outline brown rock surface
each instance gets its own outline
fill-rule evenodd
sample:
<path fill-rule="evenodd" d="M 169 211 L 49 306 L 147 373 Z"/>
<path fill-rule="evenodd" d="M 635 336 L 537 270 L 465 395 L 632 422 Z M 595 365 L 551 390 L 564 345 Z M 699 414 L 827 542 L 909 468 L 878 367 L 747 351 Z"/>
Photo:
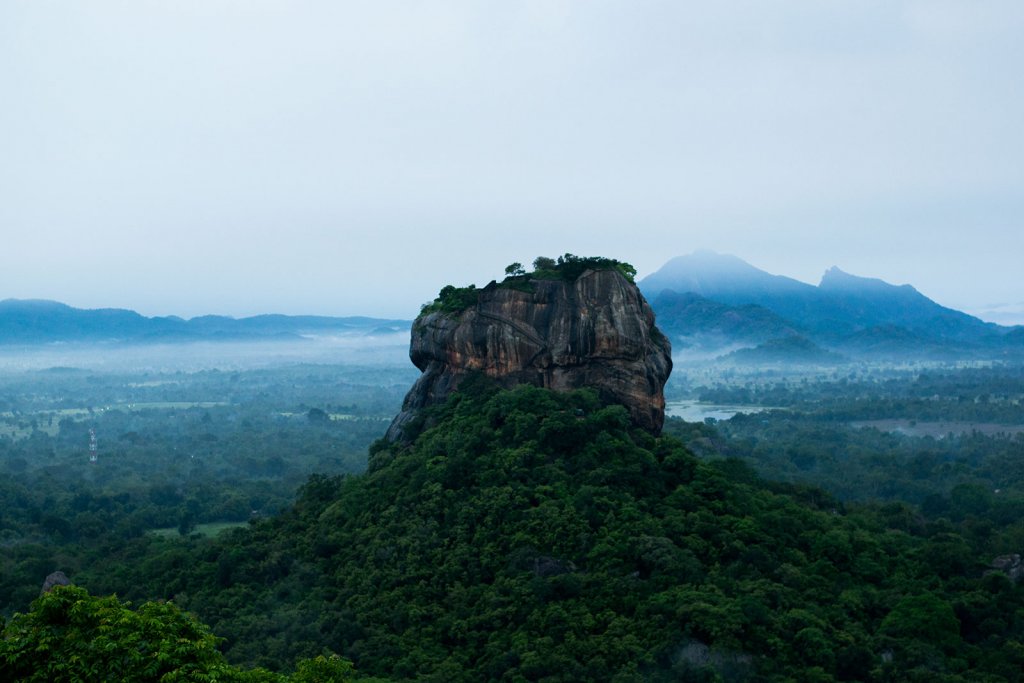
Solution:
<path fill-rule="evenodd" d="M 402 410 L 386 433 L 389 440 L 399 440 L 405 427 L 422 408 L 439 403 L 471 373 L 480 372 L 507 388 L 523 383 L 564 391 L 587 387 L 596 388 L 603 397 L 626 405 L 635 424 L 657 434 L 664 424 L 664 385 L 672 368 L 670 341 L 655 327 L 654 314 L 636 286 L 615 269 L 586 271 L 573 282 L 562 280 L 529 280 L 528 287 L 518 288 L 493 284 L 480 290 L 477 303 L 458 313 L 428 312 L 419 316 L 413 326 L 409 358 L 423 373 L 406 396 Z"/>

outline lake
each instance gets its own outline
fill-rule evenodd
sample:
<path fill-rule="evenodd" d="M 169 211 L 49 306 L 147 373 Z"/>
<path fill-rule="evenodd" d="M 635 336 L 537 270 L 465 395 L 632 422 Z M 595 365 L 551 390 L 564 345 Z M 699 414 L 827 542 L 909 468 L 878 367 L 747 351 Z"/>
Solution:
<path fill-rule="evenodd" d="M 666 405 L 666 416 L 680 417 L 688 422 L 703 422 L 707 418 L 712 418 L 716 420 L 727 420 L 740 413 L 751 414 L 777 409 L 772 407 L 748 405 L 729 405 L 706 403 L 695 400 L 670 401 Z"/>

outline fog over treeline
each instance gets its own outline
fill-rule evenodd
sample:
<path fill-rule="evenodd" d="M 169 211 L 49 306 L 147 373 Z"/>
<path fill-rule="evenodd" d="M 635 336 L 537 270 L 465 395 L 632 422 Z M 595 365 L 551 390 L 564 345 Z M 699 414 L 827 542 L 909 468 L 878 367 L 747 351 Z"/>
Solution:
<path fill-rule="evenodd" d="M 241 370 L 305 363 L 335 365 L 377 365 L 412 368 L 408 362 L 408 333 L 402 332 L 370 337 L 364 335 L 330 336 L 283 341 L 161 343 L 156 344 L 82 343 L 49 344 L 41 347 L 13 347 L 0 345 L 0 372 L 39 370 L 62 368 L 131 373 L 150 372 L 192 372 L 215 369 L 224 371 Z"/>

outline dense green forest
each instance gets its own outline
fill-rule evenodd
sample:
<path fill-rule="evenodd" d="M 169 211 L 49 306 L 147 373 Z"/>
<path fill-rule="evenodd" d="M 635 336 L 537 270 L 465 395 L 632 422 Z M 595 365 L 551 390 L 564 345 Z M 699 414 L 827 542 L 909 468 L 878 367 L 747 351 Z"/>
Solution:
<path fill-rule="evenodd" d="M 915 419 L 982 420 L 1020 425 L 1024 409 L 1024 363 L 989 363 L 963 364 L 911 363 L 900 365 L 857 363 L 844 366 L 810 369 L 788 366 L 761 368 L 754 370 L 705 363 L 699 368 L 677 364 L 668 388 L 672 396 L 678 398 L 690 397 L 713 403 L 783 407 L 841 420 L 905 417 Z"/>
<path fill-rule="evenodd" d="M 407 386 L 409 371 L 380 368 L 293 365 L 231 372 L 111 373 L 67 368 L 0 375 L 0 466 L 0 615 L 27 608 L 44 576 L 58 568 L 73 574 L 113 548 L 159 531 L 176 535 L 215 530 L 279 512 L 292 504 L 296 490 L 313 472 L 334 474 L 364 471 L 368 447 L 386 427 Z M 97 435 L 97 463 L 90 462 L 90 429 Z"/>
<path fill-rule="evenodd" d="M 54 657 L 90 656 L 76 638 L 107 622 L 92 620 L 69 636 L 64 612 L 101 613 L 125 623 L 151 618 L 154 639 L 187 630 L 179 664 L 232 680 L 344 680 L 361 675 L 386 680 L 697 680 L 1016 681 L 1024 664 L 1024 591 L 990 564 L 1024 548 L 1021 423 L 1018 366 L 848 372 L 815 380 L 731 375 L 685 388 L 690 395 L 785 408 L 699 424 L 670 419 L 659 439 L 631 428 L 623 408 L 604 405 L 589 391 L 558 395 L 532 387 L 500 392 L 482 382 L 465 388 L 432 414 L 429 427 L 410 446 L 377 442 L 408 383 L 398 372 L 292 366 L 274 369 L 133 377 L 62 370 L 5 379 L 0 430 L 3 646 L 9 661 L 25 667 L 40 638 L 68 645 Z M 871 420 L 925 423 L 938 417 L 1004 425 L 1005 432 L 965 431 L 915 437 Z M 29 604 L 47 573 L 66 570 L 80 592 Z M 88 463 L 88 429 L 100 435 L 99 463 Z"/>
<path fill-rule="evenodd" d="M 671 419 L 666 429 L 686 439 L 701 454 L 742 458 L 768 479 L 806 483 L 821 486 L 846 501 L 901 501 L 923 506 L 931 513 L 960 520 L 965 513 L 950 506 L 949 496 L 954 493 L 961 498 L 969 494 L 993 507 L 974 510 L 1008 519 L 1014 517 L 1024 491 L 1024 470 L 1020 464 L 1024 449 L 1024 365 L 996 364 L 988 367 L 940 368 L 888 371 L 850 371 L 842 376 L 798 381 L 769 374 L 757 376 L 723 375 L 704 385 L 690 385 L 689 394 L 703 401 L 750 407 L 771 406 L 769 410 L 738 414 L 727 421 L 707 420 L 708 424 L 694 425 Z"/>

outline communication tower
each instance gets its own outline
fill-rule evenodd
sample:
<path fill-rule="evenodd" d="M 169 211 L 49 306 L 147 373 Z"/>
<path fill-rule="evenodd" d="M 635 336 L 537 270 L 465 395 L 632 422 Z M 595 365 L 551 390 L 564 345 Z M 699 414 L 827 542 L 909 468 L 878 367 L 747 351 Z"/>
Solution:
<path fill-rule="evenodd" d="M 89 450 L 89 463 L 95 463 L 98 461 L 98 450 L 96 434 L 94 429 L 90 428 L 89 433 L 90 437 Z"/>

